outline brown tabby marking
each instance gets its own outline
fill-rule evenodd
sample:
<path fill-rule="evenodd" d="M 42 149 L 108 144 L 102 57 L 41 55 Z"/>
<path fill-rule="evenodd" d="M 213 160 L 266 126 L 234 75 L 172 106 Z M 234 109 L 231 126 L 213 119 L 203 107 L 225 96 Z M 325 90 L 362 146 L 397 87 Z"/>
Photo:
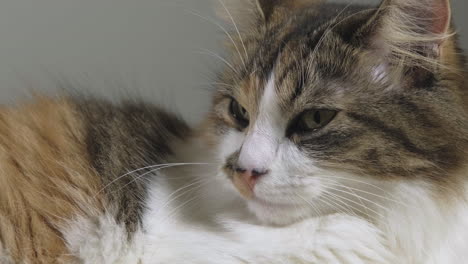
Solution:
<path fill-rule="evenodd" d="M 23 105 L 14 109 L 0 108 L 0 244 L 3 244 L 15 263 L 68 263 L 73 260 L 67 256 L 67 250 L 59 229 L 76 215 L 86 216 L 90 210 L 100 210 L 102 206 L 102 197 L 94 198 L 99 189 L 100 179 L 90 165 L 85 144 L 85 132 L 83 124 L 72 105 L 66 100 L 53 101 L 40 98 L 36 103 Z"/>
<path fill-rule="evenodd" d="M 150 178 L 157 175 L 155 168 L 143 170 L 138 169 L 153 165 L 168 163 L 173 153 L 171 145 L 174 141 L 186 139 L 191 132 L 187 124 L 175 116 L 165 112 L 157 107 L 138 102 L 125 102 L 115 105 L 104 101 L 75 98 L 74 102 L 86 125 L 86 138 L 85 142 L 90 159 L 90 164 L 98 172 L 102 185 L 100 192 L 106 197 L 106 201 L 111 204 L 117 221 L 125 225 L 130 234 L 137 229 L 141 222 L 141 218 L 144 208 L 144 201 L 147 195 L 147 183 Z M 139 170 L 132 173 L 128 173 L 135 170 Z"/>

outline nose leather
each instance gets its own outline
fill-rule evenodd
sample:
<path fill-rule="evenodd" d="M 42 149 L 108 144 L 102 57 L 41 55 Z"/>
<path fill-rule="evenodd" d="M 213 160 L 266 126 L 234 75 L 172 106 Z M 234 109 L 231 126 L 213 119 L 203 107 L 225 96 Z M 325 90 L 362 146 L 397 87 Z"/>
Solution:
<path fill-rule="evenodd" d="M 247 170 L 242 168 L 237 168 L 236 171 L 238 175 L 247 185 L 252 191 L 257 181 L 260 177 L 268 173 L 269 172 L 265 170 L 255 169 L 251 170 Z"/>
<path fill-rule="evenodd" d="M 236 168 L 236 171 L 233 180 L 234 184 L 241 194 L 243 196 L 246 198 L 252 198 L 252 197 L 254 193 L 254 188 L 259 178 L 268 173 L 268 171 L 264 170 L 255 169 L 251 170 L 247 170 L 242 168 Z"/>

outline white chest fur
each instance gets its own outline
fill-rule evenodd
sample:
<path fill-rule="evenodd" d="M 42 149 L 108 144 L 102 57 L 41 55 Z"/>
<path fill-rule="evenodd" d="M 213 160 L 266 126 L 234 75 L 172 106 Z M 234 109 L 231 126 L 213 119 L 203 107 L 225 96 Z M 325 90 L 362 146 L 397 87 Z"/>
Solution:
<path fill-rule="evenodd" d="M 151 195 L 148 199 L 148 209 L 144 216 L 143 227 L 134 234 L 133 238 L 129 241 L 124 227 L 116 223 L 111 214 L 97 216 L 97 221 L 86 219 L 77 219 L 65 232 L 70 251 L 86 263 L 117 264 L 121 263 L 150 264 L 181 263 L 202 264 L 219 263 L 234 264 L 249 263 L 253 264 L 298 263 L 344 263 L 348 264 L 361 263 L 403 263 L 414 264 L 459 263 L 466 251 L 466 241 L 468 226 L 468 211 L 466 206 L 461 206 L 455 215 L 444 215 L 421 185 L 393 186 L 400 191 L 395 193 L 408 201 L 406 211 L 401 208 L 388 208 L 385 219 L 381 220 L 377 228 L 365 221 L 351 216 L 335 215 L 313 218 L 288 227 L 267 227 L 255 224 L 251 219 L 237 217 L 246 214 L 241 202 L 227 195 L 227 191 L 218 189 L 213 194 L 212 187 L 199 188 L 198 198 L 191 201 L 178 197 L 173 188 L 163 182 L 158 182 L 152 185 Z M 226 213 L 219 209 L 226 203 L 237 212 Z M 204 218 L 201 214 L 211 214 Z M 218 194 L 224 194 L 214 200 Z"/>

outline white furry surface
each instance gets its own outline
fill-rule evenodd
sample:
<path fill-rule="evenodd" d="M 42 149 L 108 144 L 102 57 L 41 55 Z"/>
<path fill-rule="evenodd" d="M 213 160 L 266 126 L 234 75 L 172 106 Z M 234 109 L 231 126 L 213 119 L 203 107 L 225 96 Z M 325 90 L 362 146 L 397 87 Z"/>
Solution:
<path fill-rule="evenodd" d="M 386 213 L 386 219 L 381 219 L 379 224 L 385 231 L 389 240 L 393 252 L 397 252 L 399 258 L 407 260 L 408 263 L 413 263 L 434 264 L 439 263 L 450 264 L 463 263 L 468 257 L 468 210 L 466 203 L 468 197 L 460 197 L 453 206 L 444 205 L 445 202 L 435 198 L 428 184 L 422 181 L 414 182 L 403 182 L 393 187 L 393 193 L 395 198 L 405 202 L 404 204 L 389 206 Z"/>
<path fill-rule="evenodd" d="M 295 224 L 283 227 L 271 227 L 258 224 L 249 214 L 244 203 L 233 190 L 221 188 L 224 182 L 213 179 L 195 193 L 196 202 L 189 204 L 187 199 L 175 199 L 181 188 L 192 182 L 188 178 L 184 185 L 170 188 L 169 179 L 180 178 L 185 169 L 169 170 L 167 175 L 159 175 L 150 185 L 150 195 L 147 200 L 147 210 L 144 215 L 142 227 L 128 241 L 125 227 L 116 223 L 112 214 L 98 215 L 93 219 L 76 218 L 65 231 L 67 242 L 72 253 L 77 256 L 86 264 L 96 263 L 109 264 L 174 264 L 273 264 L 296 263 L 377 264 L 394 264 L 391 253 L 387 249 L 385 237 L 377 227 L 362 219 L 338 214 L 308 219 Z M 209 217 L 198 218 L 202 214 Z M 192 180 L 200 176 L 193 175 Z"/>
<path fill-rule="evenodd" d="M 245 203 L 223 177 L 211 169 L 192 170 L 181 185 L 172 186 L 169 179 L 180 179 L 188 170 L 178 168 L 166 171 L 167 175 L 158 175 L 151 185 L 142 227 L 128 241 L 125 228 L 116 223 L 112 214 L 96 216 L 93 220 L 80 218 L 75 220 L 66 231 L 66 239 L 73 254 L 80 257 L 83 263 L 124 264 L 216 264 L 289 264 L 310 263 L 333 264 L 460 264 L 460 260 L 468 258 L 466 248 L 468 233 L 468 209 L 461 201 L 458 208 L 441 208 L 439 201 L 435 200 L 427 184 L 420 182 L 381 185 L 381 193 L 388 192 L 394 201 L 380 200 L 371 195 L 362 197 L 381 204 L 382 208 L 366 203 L 375 212 L 369 211 L 367 219 L 343 214 L 334 214 L 320 217 L 312 216 L 295 224 L 279 227 L 273 227 L 260 224 L 249 212 L 256 208 L 247 209 Z M 210 175 L 212 178 L 187 197 L 181 195 L 188 185 Z M 278 211 L 270 217 L 280 217 L 282 211 Z"/>
<path fill-rule="evenodd" d="M 308 220 L 288 227 L 278 228 L 261 226 L 226 220 L 221 222 L 225 230 L 217 232 L 199 227 L 173 222 L 160 225 L 156 225 L 149 229 L 139 231 L 131 241 L 127 241 L 122 227 L 115 223 L 109 215 L 102 215 L 96 224 L 84 219 L 76 221 L 68 233 L 67 239 L 73 252 L 85 263 L 120 264 L 166 264 L 174 263 L 181 264 L 243 264 L 247 263 L 258 264 L 307 263 L 380 264 L 394 263 L 392 257 L 387 250 L 381 235 L 380 231 L 367 222 L 353 217 L 337 215 Z M 164 219 L 153 219 L 153 224 Z"/>
<path fill-rule="evenodd" d="M 132 242 L 128 242 L 126 228 L 116 222 L 111 214 L 96 216 L 94 219 L 78 218 L 70 223 L 70 227 L 64 230 L 65 239 L 72 254 L 79 257 L 83 264 L 124 264 L 139 263 L 143 254 L 143 244 L 145 241 L 140 232 L 136 233 Z"/>
<path fill-rule="evenodd" d="M 218 228 L 213 228 L 209 222 L 195 224 L 182 213 L 173 215 L 175 207 L 181 206 L 175 202 L 165 206 L 166 210 L 160 210 L 162 204 L 166 204 L 169 198 L 167 188 L 158 184 L 156 188 L 162 188 L 160 193 L 166 193 L 152 198 L 150 204 L 155 205 L 146 212 L 143 226 L 128 242 L 125 229 L 114 221 L 112 215 L 101 215 L 94 221 L 87 219 L 77 219 L 66 232 L 66 238 L 73 253 L 81 258 L 84 263 L 116 264 L 120 263 L 151 264 L 161 263 L 226 264 L 324 263 L 361 264 L 365 263 L 412 264 L 459 264 L 461 260 L 466 258 L 466 243 L 468 220 L 466 206 L 458 211 L 458 215 L 442 215 L 423 189 L 410 186 L 398 187 L 401 196 L 419 197 L 408 202 L 408 211 L 392 211 L 380 223 L 380 229 L 365 220 L 356 217 L 337 214 L 323 217 L 317 217 L 284 227 L 271 227 L 259 225 L 248 220 L 234 217 L 226 214 L 214 215 Z"/>

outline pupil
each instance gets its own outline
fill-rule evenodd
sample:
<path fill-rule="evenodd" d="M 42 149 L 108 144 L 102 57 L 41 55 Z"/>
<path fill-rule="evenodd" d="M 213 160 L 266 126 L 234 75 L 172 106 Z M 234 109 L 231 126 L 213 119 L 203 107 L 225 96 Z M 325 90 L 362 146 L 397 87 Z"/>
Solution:
<path fill-rule="evenodd" d="M 314 115 L 314 121 L 318 124 L 322 123 L 321 122 L 321 116 L 320 111 L 316 111 Z"/>

